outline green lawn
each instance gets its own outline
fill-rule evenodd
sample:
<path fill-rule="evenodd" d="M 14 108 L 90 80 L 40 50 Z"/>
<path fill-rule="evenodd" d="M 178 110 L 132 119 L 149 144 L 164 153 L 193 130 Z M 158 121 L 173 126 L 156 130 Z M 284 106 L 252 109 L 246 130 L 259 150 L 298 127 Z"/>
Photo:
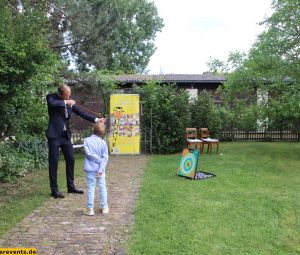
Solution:
<path fill-rule="evenodd" d="M 142 187 L 137 206 L 135 224 L 129 238 L 128 249 L 128 254 L 157 254 L 193 254 L 197 255 L 220 254 L 240 255 L 287 254 L 300 254 L 300 143 L 221 143 L 221 155 L 201 155 L 198 169 L 216 174 L 216 177 L 198 181 L 175 176 L 180 155 L 161 155 L 153 156 L 145 172 Z"/>
<path fill-rule="evenodd" d="M 270 255 L 277 254 L 300 254 L 300 143 L 221 143 L 221 155 L 201 155 L 199 169 L 216 174 L 216 177 L 200 181 L 185 179 L 175 175 L 180 155 L 161 155 L 153 156 L 144 174 L 143 183 L 137 206 L 135 223 L 128 244 L 128 254 L 173 254 L 214 254 L 248 254 Z M 50 193 L 47 170 L 36 171 L 13 183 L 0 184 L 0 236 L 5 233 L 23 218 L 49 198 Z M 62 192 L 66 192 L 64 162 L 61 162 L 59 169 L 59 187 Z M 76 170 L 77 178 L 84 175 L 82 169 L 83 159 L 80 155 L 76 162 Z"/>

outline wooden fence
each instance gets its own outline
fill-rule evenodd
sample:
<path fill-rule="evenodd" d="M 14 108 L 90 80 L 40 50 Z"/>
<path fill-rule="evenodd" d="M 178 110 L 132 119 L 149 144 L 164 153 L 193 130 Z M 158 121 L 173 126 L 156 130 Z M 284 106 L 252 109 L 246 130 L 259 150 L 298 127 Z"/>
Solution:
<path fill-rule="evenodd" d="M 234 130 L 229 130 L 225 131 L 218 131 L 210 132 L 210 137 L 215 138 L 217 138 L 222 141 L 253 141 L 274 142 L 300 142 L 300 134 L 299 130 L 276 130 L 258 131 L 254 131 Z"/>

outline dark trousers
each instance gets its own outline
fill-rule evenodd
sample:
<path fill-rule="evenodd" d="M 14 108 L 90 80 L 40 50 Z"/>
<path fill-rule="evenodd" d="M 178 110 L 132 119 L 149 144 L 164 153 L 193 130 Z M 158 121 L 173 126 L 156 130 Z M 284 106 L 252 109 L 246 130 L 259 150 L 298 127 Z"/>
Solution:
<path fill-rule="evenodd" d="M 49 174 L 50 186 L 52 193 L 56 193 L 60 190 L 58 190 L 57 179 L 57 175 L 59 156 L 59 148 L 61 148 L 61 150 L 64 156 L 66 164 L 66 172 L 67 186 L 68 190 L 71 190 L 75 188 L 74 183 L 74 166 L 75 162 L 73 150 L 73 147 L 70 140 L 67 135 L 65 131 L 62 135 L 56 138 L 48 138 L 49 160 Z"/>

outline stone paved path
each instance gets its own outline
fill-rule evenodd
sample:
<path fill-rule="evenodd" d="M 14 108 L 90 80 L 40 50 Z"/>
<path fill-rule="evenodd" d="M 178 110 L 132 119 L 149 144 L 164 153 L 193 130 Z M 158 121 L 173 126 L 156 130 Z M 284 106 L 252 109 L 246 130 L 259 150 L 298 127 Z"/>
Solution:
<path fill-rule="evenodd" d="M 85 204 L 86 195 L 70 194 L 65 194 L 65 199 L 57 199 L 51 198 L 41 207 L 33 212 L 22 221 L 4 237 L 0 241 L 0 247 L 36 247 L 38 255 L 47 254 L 56 255 L 93 254 L 115 254 L 122 255 L 126 253 L 123 245 L 126 240 L 129 228 L 133 225 L 135 204 L 140 188 L 140 183 L 144 168 L 149 156 L 141 155 L 139 156 L 111 156 L 109 164 L 107 168 L 107 180 L 108 196 L 110 211 L 108 215 L 101 214 L 95 210 L 95 216 L 92 217 L 83 215 L 82 210 Z M 75 179 L 77 186 L 86 190 L 85 185 L 85 179 Z M 98 196 L 96 196 L 95 205 L 98 200 Z"/>

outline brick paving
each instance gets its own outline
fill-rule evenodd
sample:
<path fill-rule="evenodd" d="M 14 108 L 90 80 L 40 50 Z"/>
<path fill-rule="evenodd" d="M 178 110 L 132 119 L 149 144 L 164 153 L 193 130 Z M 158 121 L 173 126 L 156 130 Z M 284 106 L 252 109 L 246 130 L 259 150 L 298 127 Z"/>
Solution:
<path fill-rule="evenodd" d="M 107 169 L 107 176 L 108 200 L 110 211 L 107 215 L 100 214 L 95 207 L 95 216 L 87 216 L 82 214 L 82 210 L 85 206 L 86 195 L 66 194 L 64 191 L 65 199 L 57 199 L 51 198 L 39 208 L 30 214 L 5 236 L 0 239 L 0 247 L 36 247 L 38 254 L 64 255 L 85 254 L 114 254 L 121 255 L 126 254 L 125 243 L 128 237 L 128 232 L 134 221 L 135 202 L 137 198 L 140 188 L 140 183 L 144 168 L 148 160 L 148 156 L 142 155 L 137 156 L 111 156 Z M 75 180 L 77 187 L 82 188 L 86 191 L 85 182 L 85 178 Z M 98 200 L 98 195 L 96 195 L 95 206 Z"/>

